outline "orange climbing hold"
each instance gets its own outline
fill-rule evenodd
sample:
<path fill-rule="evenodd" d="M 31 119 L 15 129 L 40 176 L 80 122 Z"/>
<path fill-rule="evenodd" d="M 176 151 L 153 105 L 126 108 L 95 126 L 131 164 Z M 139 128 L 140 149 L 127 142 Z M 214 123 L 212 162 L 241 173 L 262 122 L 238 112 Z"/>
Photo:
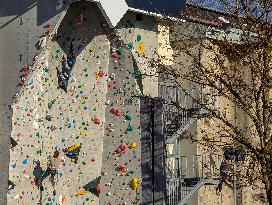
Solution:
<path fill-rule="evenodd" d="M 64 205 L 65 199 L 65 197 L 62 193 L 59 197 L 59 203 L 60 205 Z"/>

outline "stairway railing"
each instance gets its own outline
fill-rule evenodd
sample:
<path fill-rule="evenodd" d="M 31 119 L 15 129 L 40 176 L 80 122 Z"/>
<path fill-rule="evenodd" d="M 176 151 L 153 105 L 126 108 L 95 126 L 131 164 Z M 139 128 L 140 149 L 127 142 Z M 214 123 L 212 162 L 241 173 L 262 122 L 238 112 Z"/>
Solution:
<path fill-rule="evenodd" d="M 219 182 L 219 169 L 222 157 L 222 155 L 213 154 L 215 155 L 197 155 L 181 156 L 181 163 L 180 170 L 181 176 L 169 179 L 168 188 L 168 205 L 184 205 L 202 186 L 207 185 L 217 185 Z"/>

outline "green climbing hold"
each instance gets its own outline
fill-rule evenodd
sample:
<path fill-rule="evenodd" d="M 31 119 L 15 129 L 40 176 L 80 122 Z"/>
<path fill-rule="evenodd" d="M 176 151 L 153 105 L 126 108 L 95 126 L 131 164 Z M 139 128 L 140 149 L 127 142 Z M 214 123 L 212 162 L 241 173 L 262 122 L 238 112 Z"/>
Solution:
<path fill-rule="evenodd" d="M 137 92 L 135 95 L 137 96 L 135 97 L 140 97 L 141 96 L 141 92 Z"/>
<path fill-rule="evenodd" d="M 60 48 L 58 48 L 57 50 L 56 48 L 56 53 L 59 54 L 60 52 Z"/>
<path fill-rule="evenodd" d="M 133 131 L 133 128 L 130 124 L 127 129 L 127 131 Z"/>
<path fill-rule="evenodd" d="M 48 82 L 49 79 L 47 78 L 45 78 L 45 82 Z"/>
<path fill-rule="evenodd" d="M 125 115 L 126 120 L 132 120 L 132 116 L 130 115 Z"/>
<path fill-rule="evenodd" d="M 45 70 L 43 71 L 47 73 L 49 71 L 48 67 L 46 67 L 42 70 Z"/>
<path fill-rule="evenodd" d="M 142 75 L 140 70 L 139 69 L 135 71 L 135 77 L 138 78 L 142 76 L 140 75 Z"/>
<path fill-rule="evenodd" d="M 124 52 L 120 49 L 117 49 L 116 52 L 118 55 L 122 55 L 123 53 Z"/>
<path fill-rule="evenodd" d="M 82 71 L 87 72 L 87 68 L 86 68 Z"/>
<path fill-rule="evenodd" d="M 142 37 L 139 35 L 138 34 L 136 39 L 138 43 L 139 42 L 142 40 Z"/>
<path fill-rule="evenodd" d="M 128 49 L 131 50 L 133 49 L 133 44 L 131 43 L 128 44 Z"/>

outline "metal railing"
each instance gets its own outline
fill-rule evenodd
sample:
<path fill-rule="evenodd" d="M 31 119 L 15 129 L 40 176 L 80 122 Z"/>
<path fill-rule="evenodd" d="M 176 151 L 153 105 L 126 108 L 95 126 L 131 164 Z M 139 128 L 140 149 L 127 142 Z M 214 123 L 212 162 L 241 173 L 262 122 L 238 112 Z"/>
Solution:
<path fill-rule="evenodd" d="M 180 202 L 182 194 L 181 196 L 181 183 L 180 178 L 172 178 L 171 180 L 170 178 L 167 189 L 168 193 L 168 205 L 178 205 L 179 201 Z"/>
<path fill-rule="evenodd" d="M 181 177 L 184 178 L 218 178 L 219 176 L 219 168 L 222 161 L 223 157 L 222 155 L 214 154 L 212 155 L 197 155 L 181 156 L 180 159 L 181 164 L 180 165 L 180 169 Z"/>
<path fill-rule="evenodd" d="M 172 178 L 168 179 L 167 189 L 168 193 L 168 205 L 178 205 L 181 201 L 185 201 L 193 195 L 201 186 L 205 185 L 205 180 L 207 181 L 215 179 L 218 181 L 219 175 L 219 169 L 222 158 L 223 159 L 222 155 L 215 154 L 211 155 L 196 155 L 180 156 L 180 168 L 179 172 L 181 173 L 180 176 L 176 176 Z M 195 181 L 191 184 L 188 184 L 188 179 L 192 179 Z"/>

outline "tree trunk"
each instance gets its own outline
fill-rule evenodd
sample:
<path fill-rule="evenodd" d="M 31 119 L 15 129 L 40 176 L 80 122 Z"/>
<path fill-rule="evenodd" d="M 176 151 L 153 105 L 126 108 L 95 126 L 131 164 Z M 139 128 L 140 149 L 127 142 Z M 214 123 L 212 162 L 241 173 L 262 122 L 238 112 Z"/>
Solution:
<path fill-rule="evenodd" d="M 262 166 L 262 172 L 263 182 L 265 186 L 267 200 L 269 203 L 269 205 L 272 205 L 272 175 L 271 168 L 269 167 L 272 167 L 268 165 L 271 165 L 267 163 L 263 163 Z"/>
<path fill-rule="evenodd" d="M 272 205 L 272 188 L 266 188 L 266 191 L 267 199 L 269 203 L 269 205 Z"/>

